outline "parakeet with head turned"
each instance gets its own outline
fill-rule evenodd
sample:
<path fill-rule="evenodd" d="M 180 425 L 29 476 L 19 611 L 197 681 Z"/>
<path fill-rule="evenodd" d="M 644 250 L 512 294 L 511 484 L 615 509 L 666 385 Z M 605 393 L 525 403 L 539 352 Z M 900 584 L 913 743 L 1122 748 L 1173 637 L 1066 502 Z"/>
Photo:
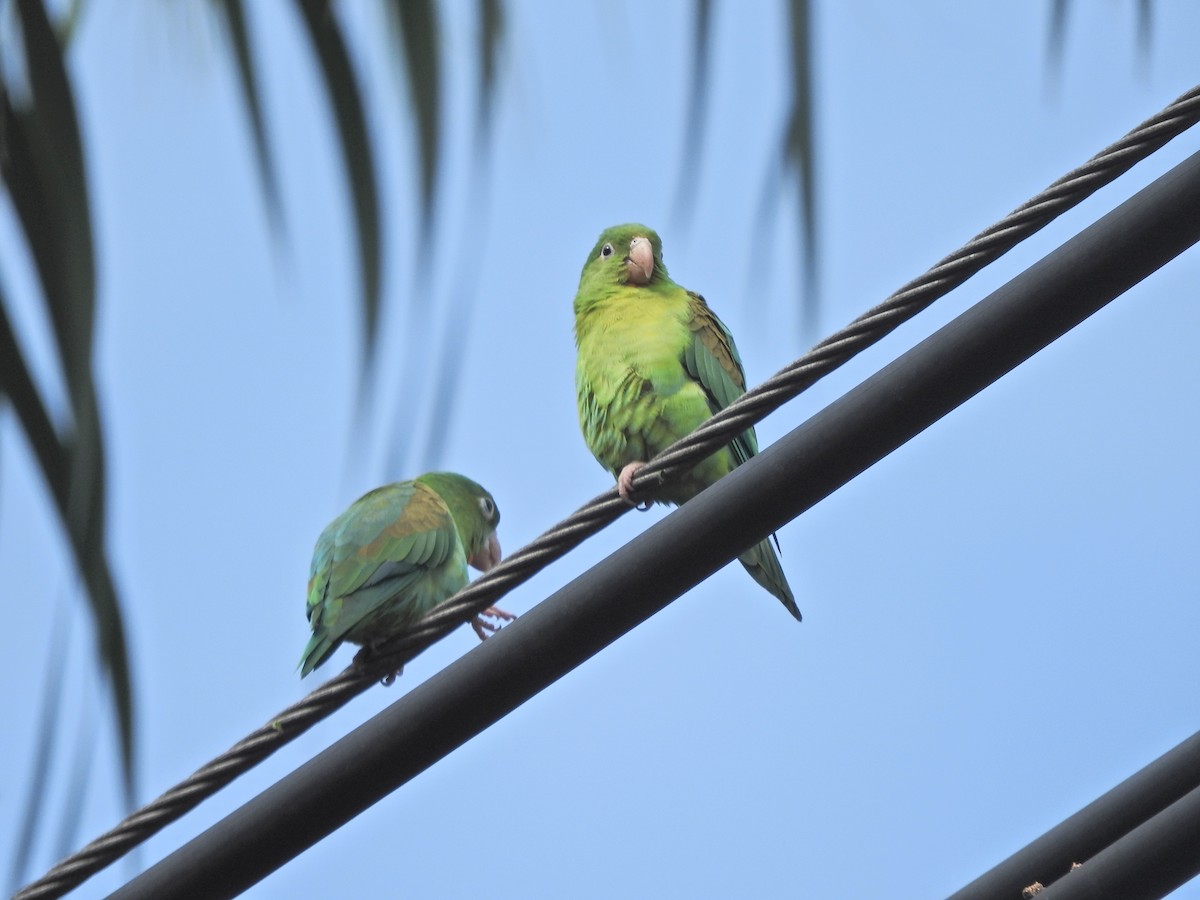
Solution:
<path fill-rule="evenodd" d="M 491 494 L 475 482 L 455 473 L 431 472 L 414 479 L 378 487 L 357 500 L 322 532 L 315 546 L 308 585 L 307 616 L 313 633 L 300 661 L 301 678 L 319 666 L 345 641 L 373 646 L 413 624 L 441 602 L 463 588 L 468 580 L 468 565 L 485 572 L 500 562 L 501 552 L 496 530 L 501 515 Z M 498 627 L 480 616 L 471 623 L 481 640 Z M 494 607 L 482 615 L 510 621 L 514 616 Z"/>
<path fill-rule="evenodd" d="M 584 265 L 574 303 L 577 354 L 576 383 L 579 418 L 586 443 L 597 460 L 617 478 L 619 494 L 629 502 L 633 475 L 646 461 L 694 429 L 746 391 L 744 370 L 731 334 L 700 296 L 674 283 L 663 263 L 660 237 L 641 224 L 626 224 L 604 230 Z M 748 429 L 685 475 L 665 485 L 653 498 L 657 502 L 682 504 L 759 452 L 754 429 Z M 780 600 L 797 621 L 802 617 L 770 541 L 765 539 L 738 558 L 754 579 Z"/>

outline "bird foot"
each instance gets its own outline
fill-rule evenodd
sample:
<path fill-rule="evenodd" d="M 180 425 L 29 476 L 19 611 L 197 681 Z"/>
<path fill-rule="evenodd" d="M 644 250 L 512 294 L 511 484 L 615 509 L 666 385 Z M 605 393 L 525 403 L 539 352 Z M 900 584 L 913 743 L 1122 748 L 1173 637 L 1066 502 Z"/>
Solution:
<path fill-rule="evenodd" d="M 637 472 L 645 466 L 646 462 L 636 461 L 630 463 L 623 467 L 618 477 L 618 493 L 625 502 L 641 511 L 649 510 L 650 501 L 639 502 L 632 497 L 633 486 L 632 482 Z"/>
<path fill-rule="evenodd" d="M 370 670 L 372 659 L 377 653 L 380 646 L 384 643 L 384 639 L 375 639 L 364 645 L 353 658 L 352 667 L 360 672 Z M 384 686 L 390 686 L 403 672 L 403 663 L 393 671 L 384 673 L 380 676 L 380 683 Z"/>
<path fill-rule="evenodd" d="M 478 616 L 471 620 L 471 626 L 481 641 L 485 640 L 490 634 L 494 633 L 500 629 L 500 625 L 485 621 L 485 618 L 492 618 L 497 620 L 510 621 L 515 620 L 516 616 L 497 607 L 489 607 Z"/>

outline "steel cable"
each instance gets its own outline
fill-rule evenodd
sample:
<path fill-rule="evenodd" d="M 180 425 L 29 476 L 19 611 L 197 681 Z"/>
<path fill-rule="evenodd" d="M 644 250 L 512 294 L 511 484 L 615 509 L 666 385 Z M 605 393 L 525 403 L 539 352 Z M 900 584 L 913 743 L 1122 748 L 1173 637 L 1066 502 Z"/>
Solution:
<path fill-rule="evenodd" d="M 697 429 L 648 462 L 633 479 L 634 495 L 651 496 L 655 486 L 688 470 L 748 428 L 933 303 L 1019 243 L 1132 167 L 1200 119 L 1200 90 L 1197 86 L 932 267 L 731 404 Z M 407 632 L 385 643 L 369 656 L 360 651 L 352 665 L 251 734 L 18 892 L 14 900 L 58 897 L 120 857 L 358 695 L 377 680 L 399 671 L 409 660 L 630 509 L 613 488 L 596 497 L 440 605 Z"/>

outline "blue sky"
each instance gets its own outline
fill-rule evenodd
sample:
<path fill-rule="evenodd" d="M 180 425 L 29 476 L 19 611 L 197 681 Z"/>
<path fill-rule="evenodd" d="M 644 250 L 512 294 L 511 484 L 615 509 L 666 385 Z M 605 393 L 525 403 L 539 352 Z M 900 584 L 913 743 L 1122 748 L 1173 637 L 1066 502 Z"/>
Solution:
<path fill-rule="evenodd" d="M 735 334 L 751 382 L 760 382 L 816 341 L 800 329 L 801 268 L 790 197 L 765 233 L 755 228 L 757 202 L 787 114 L 786 20 L 777 4 L 717 4 L 707 136 L 687 222 L 675 215 L 692 28 L 689 3 L 511 4 L 487 191 L 470 181 L 475 4 L 446 3 L 447 139 L 435 240 L 418 249 L 412 135 L 370 8 L 344 3 L 379 147 L 387 233 L 380 377 L 365 423 L 355 420 L 360 326 L 355 246 L 329 114 L 290 4 L 257 4 L 253 11 L 288 228 L 281 243 L 271 237 L 231 61 L 207 6 L 89 4 L 70 59 L 88 151 L 99 261 L 98 379 L 108 445 L 110 553 L 127 610 L 140 722 L 142 799 L 149 800 L 350 662 L 349 648 L 304 683 L 294 669 L 306 636 L 304 588 L 313 541 L 327 522 L 369 486 L 414 474 L 428 419 L 428 360 L 405 364 L 410 332 L 461 331 L 461 382 L 440 467 L 465 472 L 492 490 L 503 512 L 500 541 L 511 552 L 610 484 L 578 435 L 570 306 L 584 258 L 604 226 L 635 219 L 658 229 L 674 279 L 703 293 Z M 1200 523 L 1196 255 L 1192 250 L 781 531 L 782 561 L 806 620 L 798 625 L 736 565 L 725 570 L 252 890 L 247 896 L 580 897 L 931 897 L 952 892 L 1197 729 Z M 1138 60 L 1132 3 L 1074 4 L 1059 76 L 1046 67 L 1046 5 L 854 2 L 817 4 L 815 25 L 822 334 L 841 326 L 1200 80 L 1194 42 L 1200 10 L 1181 2 L 1157 2 L 1149 59 Z M 103 698 L 77 581 L 24 443 L 9 426 L 0 431 L 0 566 L 9 602 L 0 717 L 9 723 L 0 793 L 0 847 L 11 844 L 24 794 L 54 608 L 65 607 L 74 622 L 55 798 L 79 740 L 91 755 L 92 787 L 75 829 L 78 844 L 120 819 L 113 735 L 105 713 L 78 739 L 80 710 Z M 768 444 L 1197 148 L 1189 133 L 760 425 L 759 443 Z M 419 657 L 392 688 L 372 690 L 144 845 L 139 864 L 154 862 L 476 644 L 465 627 Z M 667 513 L 630 514 L 515 592 L 503 604 L 519 614 Z M 55 388 L 45 324 L 29 302 L 17 319 L 46 383 Z M 76 895 L 102 896 L 133 873 L 126 861 L 92 879 Z M 475 291 L 470 322 L 447 322 L 447 299 L 463 284 Z M 28 297 L 29 271 L 5 270 L 7 295 Z M 16 230 L 8 211 L 0 218 L 5 260 L 13 258 Z M 409 429 L 394 425 L 400 404 L 417 409 Z M 39 848 L 39 871 L 58 857 L 49 838 Z"/>

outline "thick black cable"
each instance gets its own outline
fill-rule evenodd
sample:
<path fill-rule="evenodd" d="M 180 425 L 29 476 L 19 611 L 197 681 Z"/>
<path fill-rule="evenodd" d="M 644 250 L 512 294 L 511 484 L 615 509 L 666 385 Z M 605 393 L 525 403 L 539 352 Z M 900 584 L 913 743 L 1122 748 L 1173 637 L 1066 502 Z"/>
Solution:
<path fill-rule="evenodd" d="M 1023 889 L 1035 883 L 1049 886 L 1070 871 L 1072 864 L 1089 860 L 1182 798 L 1200 788 L 1200 736 L 1198 732 L 952 895 L 948 900 L 982 900 L 1005 897 L 1019 898 Z M 1200 843 L 1200 830 L 1193 824 L 1192 840 Z M 1200 862 L 1200 848 L 1193 843 L 1192 856 Z M 1123 892 L 1103 895 L 1126 897 Z"/>
<path fill-rule="evenodd" d="M 374 659 L 361 659 L 318 689 L 74 854 L 59 863 L 16 895 L 19 900 L 57 897 L 117 859 L 368 688 L 379 677 L 402 667 L 407 661 L 626 512 L 628 507 L 612 488 L 592 500 L 435 609 L 406 634 L 388 643 Z M 750 391 L 698 429 L 653 459 L 634 479 L 635 493 L 688 469 L 747 428 L 886 335 L 1030 235 L 1114 179 L 1200 119 L 1200 85 L 1190 91 L 1026 203 L 871 310 Z"/>
<path fill-rule="evenodd" d="M 122 900 L 227 897 L 236 895 L 458 747 L 737 556 L 917 434 L 1200 239 L 1200 157 L 1197 153 L 726 477 L 602 561 L 516 621 L 112 894 Z"/>
<path fill-rule="evenodd" d="M 1158 900 L 1200 874 L 1200 788 L 1196 788 L 1052 884 L 1036 895 L 1041 900 L 1106 900 L 1113 897 L 1122 900 Z"/>

